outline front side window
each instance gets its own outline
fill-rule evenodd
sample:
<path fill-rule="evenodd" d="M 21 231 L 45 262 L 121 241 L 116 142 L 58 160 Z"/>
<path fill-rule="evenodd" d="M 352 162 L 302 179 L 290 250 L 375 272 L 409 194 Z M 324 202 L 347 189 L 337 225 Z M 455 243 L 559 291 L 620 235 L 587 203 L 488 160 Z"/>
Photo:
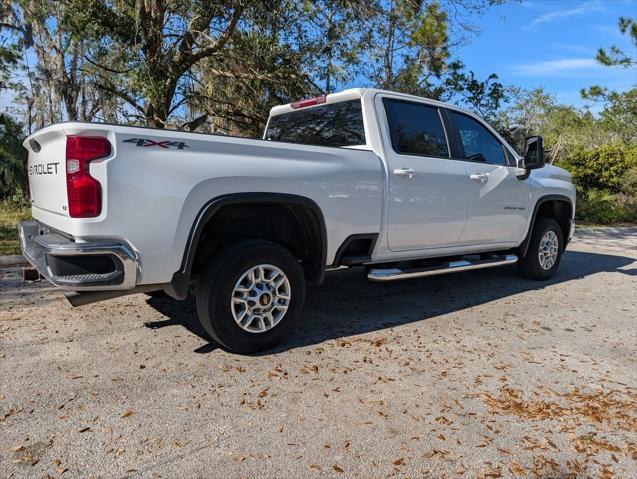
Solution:
<path fill-rule="evenodd" d="M 432 106 L 392 99 L 384 98 L 383 101 L 387 116 L 393 149 L 399 154 L 442 157 L 449 157 L 449 152 L 443 125 L 437 108 Z"/>
<path fill-rule="evenodd" d="M 499 141 L 482 125 L 474 119 L 466 115 L 451 110 L 451 114 L 456 124 L 462 145 L 464 149 L 464 158 L 473 161 L 480 161 L 491 164 L 506 165 L 507 163 L 503 148 Z"/>
<path fill-rule="evenodd" d="M 306 108 L 274 116 L 270 118 L 265 135 L 266 140 L 312 145 L 338 147 L 364 145 L 366 144 L 362 111 L 360 99 L 341 102 Z"/>

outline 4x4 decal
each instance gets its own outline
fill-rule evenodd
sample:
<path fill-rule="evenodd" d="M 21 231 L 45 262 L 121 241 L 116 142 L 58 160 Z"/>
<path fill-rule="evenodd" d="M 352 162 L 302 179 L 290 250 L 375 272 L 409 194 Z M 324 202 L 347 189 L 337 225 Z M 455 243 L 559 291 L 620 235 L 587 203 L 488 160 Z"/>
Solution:
<path fill-rule="evenodd" d="M 167 140 L 163 141 L 157 141 L 149 139 L 141 138 L 131 138 L 123 141 L 125 143 L 135 143 L 137 147 L 158 147 L 168 149 L 175 146 L 179 150 L 189 147 L 185 142 L 171 141 Z"/>

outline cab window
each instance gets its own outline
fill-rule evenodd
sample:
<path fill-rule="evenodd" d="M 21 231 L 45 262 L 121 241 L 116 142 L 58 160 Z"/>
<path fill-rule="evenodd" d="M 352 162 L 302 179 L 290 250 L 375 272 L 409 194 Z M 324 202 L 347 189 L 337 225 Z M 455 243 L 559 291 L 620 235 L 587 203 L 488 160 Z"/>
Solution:
<path fill-rule="evenodd" d="M 383 100 L 390 131 L 392 147 L 399 154 L 424 156 L 449 157 L 449 151 L 446 138 L 441 119 L 437 108 L 429 105 L 385 98 Z"/>
<path fill-rule="evenodd" d="M 476 120 L 466 115 L 453 111 L 449 111 L 455 123 L 464 151 L 464 159 L 499 165 L 507 165 L 507 161 L 504 149 L 502 145 L 493 135 L 493 134 Z"/>

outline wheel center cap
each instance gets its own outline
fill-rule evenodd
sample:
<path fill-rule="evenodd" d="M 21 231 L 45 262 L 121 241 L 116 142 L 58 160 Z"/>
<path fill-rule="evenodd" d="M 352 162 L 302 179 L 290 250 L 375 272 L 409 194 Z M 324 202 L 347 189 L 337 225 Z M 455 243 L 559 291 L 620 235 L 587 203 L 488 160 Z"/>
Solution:
<path fill-rule="evenodd" d="M 267 306 L 271 303 L 272 299 L 270 294 L 266 293 L 265 293 L 261 295 L 259 299 L 259 304 L 260 302 L 261 306 Z"/>

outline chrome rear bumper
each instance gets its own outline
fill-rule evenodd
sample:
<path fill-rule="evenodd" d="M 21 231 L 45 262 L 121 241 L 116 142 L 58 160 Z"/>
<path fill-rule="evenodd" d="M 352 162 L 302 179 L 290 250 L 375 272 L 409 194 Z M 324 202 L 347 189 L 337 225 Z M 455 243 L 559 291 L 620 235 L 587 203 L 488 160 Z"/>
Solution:
<path fill-rule="evenodd" d="M 18 229 L 23 255 L 41 274 L 54 285 L 67 290 L 78 291 L 127 290 L 135 287 L 137 281 L 138 259 L 136 254 L 129 245 L 115 241 L 102 240 L 93 242 L 78 243 L 57 233 L 47 231 L 46 227 L 35 221 L 25 221 L 18 224 Z"/>

